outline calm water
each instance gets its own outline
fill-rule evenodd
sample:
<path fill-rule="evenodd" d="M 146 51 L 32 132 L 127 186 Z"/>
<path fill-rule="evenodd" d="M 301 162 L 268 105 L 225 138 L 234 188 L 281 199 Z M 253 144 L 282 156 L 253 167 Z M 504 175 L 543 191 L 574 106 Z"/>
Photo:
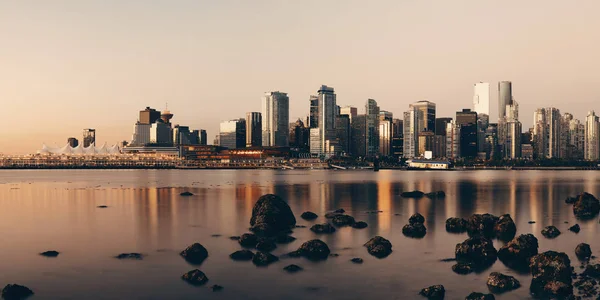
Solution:
<path fill-rule="evenodd" d="M 37 171 L 0 171 L 0 284 L 17 283 L 28 286 L 36 292 L 34 299 L 370 299 L 414 299 L 421 288 L 435 284 L 445 285 L 447 299 L 462 299 L 472 291 L 488 291 L 485 282 L 489 272 L 498 271 L 516 276 L 525 287 L 503 295 L 498 299 L 527 299 L 530 276 L 517 274 L 499 262 L 481 274 L 457 275 L 450 270 L 453 263 L 438 260 L 454 256 L 454 246 L 468 236 L 445 233 L 445 219 L 455 216 L 466 217 L 474 213 L 512 214 L 518 228 L 517 234 L 534 233 L 540 241 L 540 251 L 551 250 L 565 251 L 575 262 L 574 248 L 579 241 L 591 244 L 593 251 L 600 249 L 597 219 L 579 223 L 583 229 L 577 235 L 566 229 L 577 222 L 564 198 L 585 191 L 600 196 L 600 171 L 479 171 L 453 172 L 367 171 L 173 170 L 123 170 Z M 227 256 L 241 247 L 227 237 L 247 232 L 252 207 L 259 195 L 273 192 L 288 201 L 300 224 L 309 226 L 314 223 L 298 218 L 303 211 L 310 210 L 320 215 L 316 223 L 324 222 L 323 214 L 332 209 L 343 208 L 357 219 L 366 221 L 370 226 L 362 230 L 343 228 L 332 235 L 317 236 L 307 228 L 297 228 L 293 234 L 298 239 L 289 245 L 281 245 L 272 253 L 279 255 L 296 249 L 304 241 L 319 237 L 339 256 L 317 263 L 289 258 L 264 268 L 257 268 L 250 262 L 233 262 Z M 188 265 L 177 253 L 193 242 L 201 242 L 209 251 L 209 257 L 200 268 L 211 279 L 205 287 L 193 287 L 182 281 L 179 276 L 195 267 Z M 427 236 L 422 239 L 405 238 L 400 230 L 414 212 L 419 212 L 426 217 Z M 369 255 L 362 244 L 377 234 L 392 241 L 394 253 L 380 260 Z M 448 196 L 441 200 L 400 198 L 400 192 L 416 189 L 424 191 L 444 190 Z M 123 252 L 140 252 L 148 255 L 142 261 L 120 261 L 111 257 Z M 556 225 L 564 234 L 553 240 L 544 239 L 539 232 L 546 225 Z M 296 274 L 287 274 L 281 269 L 292 262 L 306 269 Z M 59 258 L 44 258 L 37 254 L 46 250 L 61 251 Z M 364 258 L 364 265 L 355 265 L 348 261 L 354 257 Z M 207 286 L 220 284 L 226 289 L 213 293 Z M 186 189 L 196 196 L 182 197 L 178 194 Z M 382 210 L 380 214 L 366 214 L 373 210 Z M 108 205 L 108 209 L 98 209 L 97 205 Z"/>

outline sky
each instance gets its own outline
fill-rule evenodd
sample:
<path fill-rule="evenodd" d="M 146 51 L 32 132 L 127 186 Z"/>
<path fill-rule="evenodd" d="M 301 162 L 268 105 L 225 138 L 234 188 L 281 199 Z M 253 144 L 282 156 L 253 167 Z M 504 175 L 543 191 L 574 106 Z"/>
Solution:
<path fill-rule="evenodd" d="M 166 104 L 174 115 L 173 123 L 207 130 L 209 144 L 217 133 L 220 121 L 244 117 L 246 112 L 261 110 L 261 96 L 268 91 L 286 91 L 290 98 L 290 122 L 309 113 L 309 97 L 323 84 L 335 87 L 338 105 L 355 105 L 362 114 L 367 98 L 374 98 L 381 108 L 401 117 L 409 104 L 423 99 L 437 103 L 437 117 L 454 116 L 456 111 L 472 107 L 473 84 L 480 81 L 491 82 L 491 121 L 497 120 L 497 81 L 513 81 L 513 96 L 519 103 L 523 128 L 530 128 L 535 108 L 553 106 L 583 121 L 589 110 L 600 111 L 600 0 L 565 1 L 561 0 L 436 0 L 377 0 L 371 1 L 337 0 L 237 0 L 202 1 L 198 0 L 20 0 L 0 2 L 0 102 L 3 112 L 3 124 L 0 128 L 0 154 L 33 154 L 44 144 L 62 147 L 71 136 L 81 139 L 83 128 L 96 128 L 97 144 L 130 140 L 139 111 L 147 106 L 163 110 Z"/>

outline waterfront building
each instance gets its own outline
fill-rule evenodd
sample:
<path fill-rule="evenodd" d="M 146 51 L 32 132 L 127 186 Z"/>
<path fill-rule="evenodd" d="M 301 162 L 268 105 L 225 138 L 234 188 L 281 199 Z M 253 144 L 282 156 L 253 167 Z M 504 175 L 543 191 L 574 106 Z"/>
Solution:
<path fill-rule="evenodd" d="M 561 132 L 562 118 L 558 109 L 551 107 L 547 108 L 543 108 L 537 109 L 534 113 L 534 153 L 537 158 L 561 158 L 560 152 L 561 146 Z"/>
<path fill-rule="evenodd" d="M 366 156 L 372 157 L 377 155 L 379 152 L 379 117 L 380 111 L 379 107 L 374 99 L 368 99 L 365 105 L 366 125 Z"/>
<path fill-rule="evenodd" d="M 68 138 L 68 142 L 67 140 L 69 146 L 73 148 L 77 147 L 79 144 L 79 143 L 78 139 L 74 137 L 72 137 Z"/>
<path fill-rule="evenodd" d="M 403 132 L 403 120 L 397 119 L 393 119 L 392 124 L 392 138 L 391 155 L 396 158 L 404 157 L 403 156 Z"/>
<path fill-rule="evenodd" d="M 393 113 L 385 111 L 380 111 L 379 118 L 379 154 L 385 156 L 391 156 L 392 154 L 393 127 Z"/>
<path fill-rule="evenodd" d="M 144 124 L 139 122 L 134 125 L 132 140 L 129 144 L 132 146 L 143 146 L 150 143 L 150 135 L 152 124 Z"/>
<path fill-rule="evenodd" d="M 96 130 L 94 129 L 89 128 L 83 130 L 83 146 L 87 148 L 88 147 L 92 145 L 95 145 L 96 141 Z"/>
<path fill-rule="evenodd" d="M 518 102 L 513 100 L 512 104 L 507 105 L 506 110 L 506 115 L 504 118 L 503 127 L 504 125 L 503 131 L 505 134 L 504 145 L 503 153 L 505 158 L 512 159 L 516 159 L 521 157 L 522 124 L 518 119 Z"/>
<path fill-rule="evenodd" d="M 433 155 L 435 156 L 434 152 L 435 136 L 434 132 L 430 131 L 424 131 L 419 133 L 418 139 L 418 143 L 419 151 L 418 149 L 419 156 L 423 156 L 424 155 L 426 151 L 431 151 Z"/>
<path fill-rule="evenodd" d="M 512 88 L 512 83 L 509 81 L 502 81 L 498 83 L 498 103 L 499 111 L 498 120 L 503 119 L 506 115 L 506 106 L 511 105 L 513 101 Z"/>
<path fill-rule="evenodd" d="M 473 158 L 477 157 L 479 148 L 478 147 L 478 140 L 477 113 L 468 109 L 463 109 L 462 111 L 456 112 L 456 125 L 460 126 L 460 156 L 467 158 Z"/>
<path fill-rule="evenodd" d="M 172 132 L 170 124 L 164 122 L 164 119 L 155 123 L 151 124 L 150 133 L 150 140 L 149 144 L 160 146 L 172 146 L 173 144 L 172 136 Z"/>
<path fill-rule="evenodd" d="M 455 159 L 460 157 L 460 136 L 461 126 L 457 124 L 453 119 L 452 121 L 446 124 L 446 157 L 449 159 Z"/>
<path fill-rule="evenodd" d="M 339 151 L 345 154 L 349 154 L 350 152 L 351 129 L 350 116 L 345 114 L 336 116 L 336 135 L 339 147 Z"/>
<path fill-rule="evenodd" d="M 424 101 L 419 101 L 408 106 L 417 109 L 417 115 L 416 132 L 431 131 L 435 132 L 436 112 L 436 104 L 430 101 L 422 100 Z"/>
<path fill-rule="evenodd" d="M 600 160 L 600 123 L 599 118 L 594 111 L 590 111 L 586 117 L 585 132 L 585 151 L 584 155 L 586 160 L 591 161 L 595 161 Z"/>
<path fill-rule="evenodd" d="M 258 147 L 262 146 L 262 116 L 260 112 L 248 112 L 246 115 L 246 147 Z"/>
<path fill-rule="evenodd" d="M 367 134 L 366 123 L 366 115 L 362 114 L 356 116 L 353 121 L 351 125 L 352 128 L 351 133 L 352 137 L 351 139 L 353 142 L 351 146 L 353 155 L 362 157 L 366 156 L 366 146 L 367 142 L 366 138 Z"/>
<path fill-rule="evenodd" d="M 317 119 L 316 123 L 317 127 L 312 127 L 310 131 L 310 152 L 315 155 L 322 156 L 331 156 L 338 150 L 336 138 L 336 132 L 335 128 L 337 107 L 336 100 L 336 95 L 333 88 L 325 85 L 322 85 L 318 91 L 317 106 Z"/>
<path fill-rule="evenodd" d="M 289 98 L 286 93 L 277 91 L 273 92 L 268 92 L 263 96 L 262 107 L 262 145 L 269 147 L 275 146 L 282 147 L 287 147 L 289 144 Z"/>
<path fill-rule="evenodd" d="M 199 138 L 199 145 L 207 145 L 207 134 L 206 130 L 200 129 Z"/>
<path fill-rule="evenodd" d="M 480 115 L 484 114 L 489 116 L 490 94 L 490 84 L 485 82 L 474 83 L 474 85 L 473 111 Z"/>
<path fill-rule="evenodd" d="M 188 126 L 175 125 L 173 128 L 173 145 L 175 146 L 184 145 L 188 145 L 193 144 L 191 141 L 191 132 Z"/>
<path fill-rule="evenodd" d="M 409 107 L 408 111 L 404 112 L 403 129 L 404 133 L 403 134 L 403 154 L 405 158 L 411 158 L 418 157 L 418 116 L 419 114 L 417 109 L 413 107 Z"/>
<path fill-rule="evenodd" d="M 529 160 L 533 159 L 533 148 L 532 144 L 522 144 L 521 147 L 521 152 L 522 152 L 521 156 L 523 159 L 527 159 Z"/>
<path fill-rule="evenodd" d="M 350 121 L 351 123 L 356 116 L 357 116 L 358 112 L 357 108 L 355 107 L 350 106 L 340 107 L 340 115 L 344 114 L 349 116 Z"/>
<path fill-rule="evenodd" d="M 290 123 L 290 140 L 289 138 L 291 148 L 296 148 L 302 152 L 308 152 L 310 148 L 309 146 L 309 142 L 310 128 L 306 127 L 304 123 L 300 118 L 294 123 Z"/>
<path fill-rule="evenodd" d="M 219 146 L 226 147 L 230 149 L 245 148 L 246 144 L 246 120 L 242 118 L 228 121 L 225 121 L 220 124 Z"/>
<path fill-rule="evenodd" d="M 319 126 L 319 96 L 313 95 L 311 95 L 309 99 L 310 103 L 310 111 L 308 125 L 309 128 L 318 128 Z"/>
<path fill-rule="evenodd" d="M 192 130 L 189 135 L 189 141 L 191 145 L 200 145 L 200 130 Z"/>

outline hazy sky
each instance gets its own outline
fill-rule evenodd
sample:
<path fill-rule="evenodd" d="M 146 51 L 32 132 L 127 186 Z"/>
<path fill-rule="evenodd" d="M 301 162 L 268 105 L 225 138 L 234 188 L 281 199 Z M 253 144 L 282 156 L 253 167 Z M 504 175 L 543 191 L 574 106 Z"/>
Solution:
<path fill-rule="evenodd" d="M 480 81 L 490 82 L 492 87 L 492 121 L 497 117 L 497 80 L 513 80 L 513 95 L 520 104 L 520 118 L 525 128 L 531 126 L 534 108 L 554 106 L 583 120 L 589 109 L 600 110 L 600 0 L 565 0 L 452 0 L 295 1 L 223 0 L 72 0 L 0 1 L 0 102 L 4 111 L 0 131 L 0 153 L 34 153 L 44 143 L 63 146 L 70 135 L 81 139 L 82 128 L 97 128 L 97 144 L 130 140 L 139 110 L 149 106 L 162 110 L 168 101 L 175 123 L 208 130 L 208 140 L 212 143 L 220 121 L 242 117 L 249 111 L 260 111 L 260 100 L 264 91 L 277 90 L 289 93 L 291 121 L 308 113 L 308 99 L 322 83 L 334 87 L 339 105 L 355 105 L 362 114 L 367 97 L 376 99 L 381 107 L 399 117 L 411 102 L 426 99 L 437 103 L 438 116 L 453 116 L 457 110 L 472 107 L 473 83 Z"/>

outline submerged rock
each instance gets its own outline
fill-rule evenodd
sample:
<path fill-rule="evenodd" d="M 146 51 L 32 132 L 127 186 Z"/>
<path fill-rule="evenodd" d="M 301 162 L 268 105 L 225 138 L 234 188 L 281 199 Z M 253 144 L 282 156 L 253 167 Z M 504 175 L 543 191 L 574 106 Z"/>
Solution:
<path fill-rule="evenodd" d="M 583 193 L 578 196 L 576 201 L 573 204 L 573 211 L 576 217 L 580 219 L 589 219 L 597 216 L 600 211 L 600 201 L 591 194 L 587 193 Z"/>
<path fill-rule="evenodd" d="M 278 196 L 272 194 L 268 194 L 260 197 L 254 206 L 252 212 L 252 216 L 249 224 L 252 226 L 251 230 L 257 233 L 268 235 L 270 235 L 282 232 L 286 232 L 295 227 L 296 223 L 296 220 L 288 204 Z"/>
<path fill-rule="evenodd" d="M 446 196 L 444 191 L 434 191 L 436 192 L 431 192 L 423 195 L 429 198 L 444 198 Z"/>
<path fill-rule="evenodd" d="M 337 226 L 350 226 L 354 224 L 355 223 L 355 219 L 351 216 L 341 214 L 343 215 L 338 215 L 333 217 L 332 219 L 332 223 Z"/>
<path fill-rule="evenodd" d="M 462 233 L 466 231 L 467 229 L 467 222 L 465 219 L 461 218 L 454 218 L 454 217 L 446 220 L 446 230 L 447 232 L 458 233 Z"/>
<path fill-rule="evenodd" d="M 562 233 L 556 227 L 551 225 L 546 227 L 541 231 L 542 235 L 546 237 L 547 238 L 552 239 L 560 235 Z"/>
<path fill-rule="evenodd" d="M 139 260 L 143 259 L 143 255 L 139 253 L 122 253 L 116 256 L 115 257 L 115 258 L 120 259 L 134 259 Z"/>
<path fill-rule="evenodd" d="M 194 194 L 188 191 L 187 191 L 180 193 L 180 196 L 193 196 Z"/>
<path fill-rule="evenodd" d="M 538 240 L 533 234 L 523 234 L 512 240 L 503 246 L 498 251 L 498 258 L 509 267 L 521 269 L 528 268 L 530 258 L 538 254 Z"/>
<path fill-rule="evenodd" d="M 8 300 L 18 300 L 25 299 L 33 295 L 34 293 L 32 290 L 27 287 L 21 285 L 15 284 L 8 284 L 3 288 L 2 293 L 2 298 Z"/>
<path fill-rule="evenodd" d="M 336 210 L 326 213 L 325 216 L 326 218 L 330 219 L 336 216 L 341 215 L 345 213 L 345 210 L 343 209 L 336 209 Z"/>
<path fill-rule="evenodd" d="M 481 235 L 487 238 L 495 237 L 494 227 L 499 218 L 493 215 L 489 214 L 473 214 L 467 221 L 467 231 L 470 237 L 471 236 Z"/>
<path fill-rule="evenodd" d="M 252 259 L 253 264 L 257 266 L 267 266 L 270 264 L 279 260 L 279 258 L 269 253 L 259 251 L 254 254 L 254 255 Z"/>
<path fill-rule="evenodd" d="M 324 260 L 328 258 L 330 253 L 331 253 L 329 248 L 326 243 L 318 239 L 314 239 L 306 242 L 301 245 L 297 250 L 289 254 L 290 256 L 295 257 L 301 256 L 315 261 L 320 260 Z"/>
<path fill-rule="evenodd" d="M 445 293 L 445 289 L 443 285 L 436 285 L 425 288 L 422 289 L 419 294 L 431 300 L 440 300 L 444 299 Z"/>
<path fill-rule="evenodd" d="M 392 251 L 392 245 L 390 241 L 380 236 L 375 236 L 375 237 L 371 239 L 366 243 L 363 245 L 368 248 L 367 249 L 369 253 L 370 254 L 378 258 L 383 258 L 388 256 Z"/>
<path fill-rule="evenodd" d="M 521 286 L 519 281 L 515 277 L 507 275 L 502 274 L 498 272 L 492 272 L 488 277 L 487 281 L 487 285 L 490 290 L 495 293 L 501 293 L 519 288 Z"/>
<path fill-rule="evenodd" d="M 215 292 L 219 291 L 223 289 L 223 287 L 219 285 L 214 285 L 210 287 L 213 292 Z"/>
<path fill-rule="evenodd" d="M 541 298 L 564 298 L 572 294 L 572 270 L 569 258 L 566 254 L 553 251 L 547 251 L 531 258 L 530 263 L 530 268 L 532 276 L 530 291 L 534 296 Z"/>
<path fill-rule="evenodd" d="M 318 216 L 318 215 L 312 212 L 308 211 L 301 214 L 301 218 L 307 220 L 313 220 L 319 217 Z"/>
<path fill-rule="evenodd" d="M 255 248 L 260 251 L 266 252 L 270 252 L 278 247 L 276 245 L 272 240 L 268 239 L 262 239 L 256 244 Z"/>
<path fill-rule="evenodd" d="M 574 225 L 569 228 L 569 230 L 575 233 L 579 233 L 580 231 L 580 226 L 577 224 Z"/>
<path fill-rule="evenodd" d="M 402 192 L 401 195 L 402 197 L 409 198 L 421 198 L 425 195 L 423 192 L 416 190 L 414 191 Z"/>
<path fill-rule="evenodd" d="M 369 226 L 368 225 L 366 222 L 362 221 L 359 221 L 353 224 L 352 225 L 353 228 L 358 229 L 363 229 Z"/>
<path fill-rule="evenodd" d="M 509 214 L 505 214 L 500 216 L 494 226 L 494 231 L 497 238 L 501 240 L 506 241 L 513 239 L 515 236 L 517 228 L 513 220 Z"/>
<path fill-rule="evenodd" d="M 328 234 L 333 233 L 337 230 L 332 225 L 328 223 L 323 223 L 325 224 L 316 224 L 311 227 L 310 230 L 318 234 Z"/>
<path fill-rule="evenodd" d="M 584 260 L 588 259 L 591 257 L 592 253 L 590 245 L 585 243 L 581 243 L 577 245 L 575 251 L 576 255 L 579 259 Z"/>
<path fill-rule="evenodd" d="M 425 218 L 419 213 L 416 213 L 409 217 L 409 224 L 419 223 L 423 223 L 425 222 Z"/>
<path fill-rule="evenodd" d="M 492 294 L 487 294 L 476 292 L 472 292 L 472 293 L 468 295 L 465 299 L 466 300 L 495 300 L 495 296 Z"/>
<path fill-rule="evenodd" d="M 194 243 L 183 250 L 180 254 L 186 261 L 192 264 L 201 264 L 208 256 L 208 252 L 206 248 L 200 244 L 198 243 Z"/>
<path fill-rule="evenodd" d="M 407 224 L 402 228 L 402 232 L 405 236 L 415 238 L 421 238 L 425 236 L 426 234 L 426 227 L 421 223 L 410 223 L 412 224 Z"/>
<path fill-rule="evenodd" d="M 50 250 L 51 251 L 47 251 L 40 253 L 41 256 L 50 257 L 56 257 L 60 254 L 59 253 L 58 251 Z"/>
<path fill-rule="evenodd" d="M 244 247 L 251 248 L 255 247 L 258 242 L 258 238 L 255 234 L 247 233 L 246 233 L 241 236 L 240 236 L 238 241 L 241 246 Z"/>
<path fill-rule="evenodd" d="M 299 271 L 303 270 L 303 268 L 297 265 L 293 264 L 292 264 L 282 268 L 289 273 L 295 273 Z"/>
<path fill-rule="evenodd" d="M 182 275 L 181 278 L 185 281 L 193 285 L 202 285 L 206 283 L 209 280 L 207 276 L 201 271 L 197 269 L 188 272 Z"/>
<path fill-rule="evenodd" d="M 471 263 L 463 263 L 459 262 L 452 266 L 452 271 L 458 274 L 465 275 L 473 272 L 474 271 L 472 267 Z"/>
<path fill-rule="evenodd" d="M 234 260 L 241 261 L 248 261 L 253 259 L 254 254 L 252 251 L 248 250 L 240 250 L 230 254 L 230 258 Z"/>
<path fill-rule="evenodd" d="M 97 206 L 97 208 L 108 208 L 108 206 L 106 205 L 101 205 Z"/>
<path fill-rule="evenodd" d="M 356 264 L 361 264 L 363 263 L 363 259 L 361 258 L 352 258 L 350 261 Z"/>
<path fill-rule="evenodd" d="M 471 264 L 475 269 L 482 269 L 494 263 L 497 258 L 497 252 L 493 245 L 492 241 L 482 236 L 476 236 L 466 240 L 463 242 L 456 245 L 455 250 L 455 256 L 458 262 Z"/>

